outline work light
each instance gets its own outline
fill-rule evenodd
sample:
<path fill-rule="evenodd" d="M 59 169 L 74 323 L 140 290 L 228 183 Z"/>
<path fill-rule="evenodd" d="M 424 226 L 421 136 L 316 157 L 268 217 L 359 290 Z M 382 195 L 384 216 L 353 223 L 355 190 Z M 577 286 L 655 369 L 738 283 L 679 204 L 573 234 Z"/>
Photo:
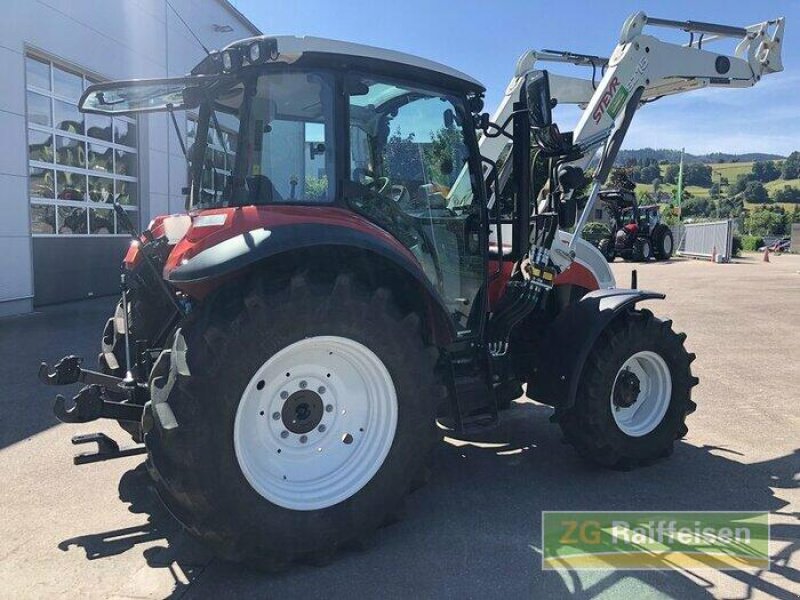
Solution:
<path fill-rule="evenodd" d="M 261 55 L 261 47 L 259 43 L 255 42 L 250 45 L 248 54 L 250 63 L 254 64 L 260 61 Z"/>
<path fill-rule="evenodd" d="M 242 66 L 242 55 L 235 47 L 222 52 L 222 63 L 223 71 L 227 72 L 231 72 L 238 69 Z"/>

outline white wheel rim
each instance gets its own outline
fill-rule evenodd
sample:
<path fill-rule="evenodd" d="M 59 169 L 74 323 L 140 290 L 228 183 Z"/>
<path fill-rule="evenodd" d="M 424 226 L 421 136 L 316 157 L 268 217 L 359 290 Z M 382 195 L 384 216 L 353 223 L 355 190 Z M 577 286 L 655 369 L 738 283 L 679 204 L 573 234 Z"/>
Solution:
<path fill-rule="evenodd" d="M 634 354 L 626 360 L 616 375 L 610 398 L 610 406 L 616 424 L 623 433 L 632 437 L 639 437 L 649 434 L 661 423 L 668 409 L 671 399 L 672 387 L 671 376 L 668 365 L 660 355 L 651 351 L 642 351 Z M 617 406 L 614 401 L 614 396 L 621 374 L 627 370 L 638 378 L 640 390 L 634 402 L 628 407 Z"/>
<path fill-rule="evenodd" d="M 240 468 L 253 489 L 270 502 L 291 510 L 315 510 L 332 506 L 353 496 L 369 482 L 384 462 L 394 439 L 398 413 L 396 391 L 389 372 L 381 360 L 367 347 L 351 339 L 333 336 L 316 336 L 291 344 L 268 359 L 256 372 L 245 389 L 237 410 L 234 426 L 234 446 Z M 299 424 L 304 428 L 314 424 L 313 430 L 303 433 L 289 429 L 299 427 L 297 419 L 287 420 L 299 410 L 314 417 Z M 308 393 L 313 391 L 321 405 Z"/>
<path fill-rule="evenodd" d="M 668 236 L 664 236 L 664 241 L 663 246 L 664 254 L 670 254 L 672 251 L 672 239 L 671 237 L 667 235 Z"/>
<path fill-rule="evenodd" d="M 642 247 L 643 253 L 643 258 L 648 258 L 650 254 L 650 247 L 649 242 L 645 240 L 643 243 Z"/>

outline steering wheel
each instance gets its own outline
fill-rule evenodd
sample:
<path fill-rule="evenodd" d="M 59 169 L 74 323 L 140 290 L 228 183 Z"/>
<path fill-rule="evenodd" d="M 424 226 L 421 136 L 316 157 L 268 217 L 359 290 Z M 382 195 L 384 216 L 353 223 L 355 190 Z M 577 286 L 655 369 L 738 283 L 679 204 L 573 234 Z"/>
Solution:
<path fill-rule="evenodd" d="M 388 177 L 378 177 L 376 178 L 369 175 L 368 176 L 371 180 L 366 185 L 374 189 L 377 193 L 381 195 L 385 195 L 390 187 L 390 181 Z"/>

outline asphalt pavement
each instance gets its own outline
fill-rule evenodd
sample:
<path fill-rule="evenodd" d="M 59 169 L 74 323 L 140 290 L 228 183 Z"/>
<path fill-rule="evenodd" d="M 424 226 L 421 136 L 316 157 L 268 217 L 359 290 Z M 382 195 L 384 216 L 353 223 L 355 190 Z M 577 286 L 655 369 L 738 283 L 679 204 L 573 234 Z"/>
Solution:
<path fill-rule="evenodd" d="M 620 285 L 626 285 L 634 265 L 639 271 L 639 287 L 667 292 L 667 300 L 647 303 L 657 315 L 673 318 L 676 330 L 688 333 L 687 347 L 699 356 L 693 366 L 701 381 L 694 394 L 699 410 L 688 419 L 689 433 L 669 459 L 628 473 L 604 470 L 583 463 L 562 440 L 558 427 L 547 422 L 551 409 L 525 400 L 515 403 L 495 429 L 441 444 L 436 453 L 436 466 L 430 484 L 411 495 L 405 520 L 378 531 L 373 548 L 341 555 L 328 567 L 297 567 L 278 575 L 267 575 L 214 559 L 183 532 L 154 496 L 139 456 L 75 468 L 70 436 L 102 430 L 124 442 L 125 434 L 114 424 L 59 425 L 51 413 L 53 390 L 37 383 L 37 364 L 74 351 L 94 363 L 101 329 L 116 300 L 105 298 L 47 308 L 30 315 L 0 321 L 0 598 L 229 598 L 596 598 L 798 598 L 800 590 L 800 256 L 774 256 L 768 265 L 754 255 L 728 265 L 682 260 L 648 265 L 614 264 Z M 770 571 L 541 571 L 541 514 L 543 510 L 767 510 L 772 513 L 772 565 Z"/>

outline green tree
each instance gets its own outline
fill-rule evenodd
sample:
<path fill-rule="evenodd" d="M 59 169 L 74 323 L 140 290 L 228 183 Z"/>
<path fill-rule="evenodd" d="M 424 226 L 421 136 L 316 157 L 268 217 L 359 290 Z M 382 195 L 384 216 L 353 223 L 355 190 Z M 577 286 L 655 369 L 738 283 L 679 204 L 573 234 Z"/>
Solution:
<path fill-rule="evenodd" d="M 777 179 L 781 176 L 781 172 L 776 165 L 774 161 L 757 161 L 753 163 L 751 171 L 754 180 L 766 183 Z"/>
<path fill-rule="evenodd" d="M 788 185 L 784 185 L 783 189 L 777 190 L 773 193 L 773 201 L 781 203 L 796 203 L 800 202 L 800 189 Z"/>
<path fill-rule="evenodd" d="M 783 179 L 795 179 L 800 178 L 800 152 L 794 151 L 783 161 L 782 168 L 782 175 Z"/>
<path fill-rule="evenodd" d="M 414 133 L 403 136 L 402 132 L 398 130 L 389 137 L 384 148 L 384 163 L 391 170 L 387 175 L 394 179 L 402 181 L 423 181 L 424 177 L 419 152 Z"/>
<path fill-rule="evenodd" d="M 681 211 L 683 217 L 705 218 L 714 216 L 715 208 L 713 203 L 707 198 L 701 197 L 699 198 L 692 198 L 688 199 L 683 202 Z"/>
<path fill-rule="evenodd" d="M 651 163 L 641 168 L 639 176 L 641 182 L 645 182 L 652 181 L 661 177 L 660 169 L 657 164 Z"/>
<path fill-rule="evenodd" d="M 424 148 L 425 164 L 429 181 L 444 186 L 449 187 L 463 166 L 463 161 L 459 151 L 463 146 L 463 139 L 459 129 L 443 127 L 432 135 L 431 143 Z"/>
<path fill-rule="evenodd" d="M 614 189 L 622 189 L 631 191 L 635 190 L 636 183 L 631 180 L 628 171 L 623 168 L 617 168 L 612 171 L 609 182 L 610 187 Z"/>
<path fill-rule="evenodd" d="M 752 181 L 752 172 L 747 174 L 742 174 L 738 175 L 735 182 L 730 191 L 734 194 L 738 194 L 743 193 L 748 183 Z"/>
<path fill-rule="evenodd" d="M 744 197 L 748 202 L 761 204 L 769 201 L 769 196 L 767 191 L 763 184 L 759 181 L 749 181 L 746 185 L 743 194 Z"/>
<path fill-rule="evenodd" d="M 664 175 L 664 181 L 669 184 L 676 184 L 680 168 L 679 164 L 671 163 L 667 165 Z"/>
<path fill-rule="evenodd" d="M 705 187 L 710 187 L 712 184 L 712 170 L 710 166 L 700 163 L 690 163 L 684 165 L 684 184 Z"/>
<path fill-rule="evenodd" d="M 745 219 L 745 229 L 752 235 L 760 236 L 777 235 L 783 235 L 787 228 L 790 218 L 782 207 L 778 205 L 770 206 L 762 206 L 750 211 L 748 215 Z"/>

